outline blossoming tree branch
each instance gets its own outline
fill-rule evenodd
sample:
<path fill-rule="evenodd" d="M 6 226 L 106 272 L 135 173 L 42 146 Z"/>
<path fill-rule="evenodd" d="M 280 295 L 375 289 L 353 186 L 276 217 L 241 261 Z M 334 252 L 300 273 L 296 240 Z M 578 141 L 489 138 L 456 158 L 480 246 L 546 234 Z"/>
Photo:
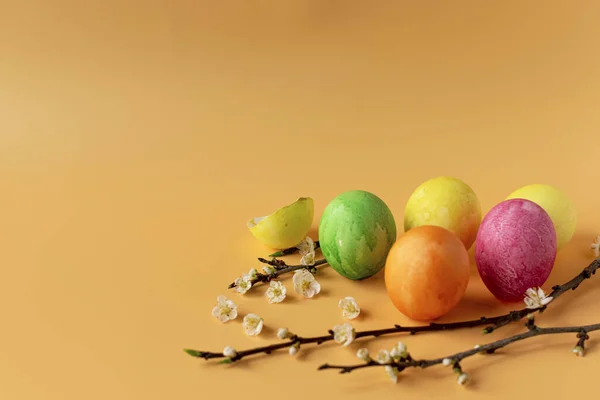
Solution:
<path fill-rule="evenodd" d="M 352 365 L 342 365 L 326 364 L 319 366 L 319 370 L 338 369 L 342 374 L 368 367 L 383 367 L 387 375 L 395 382 L 400 372 L 408 368 L 426 368 L 438 365 L 450 366 L 457 375 L 457 383 L 462 384 L 469 382 L 469 375 L 462 370 L 461 361 L 478 354 L 490 354 L 512 343 L 544 335 L 577 333 L 577 344 L 572 350 L 575 355 L 582 356 L 584 352 L 584 342 L 589 339 L 589 333 L 600 329 L 600 323 L 578 326 L 552 327 L 539 327 L 534 322 L 534 314 L 543 312 L 556 299 L 567 292 L 577 289 L 581 283 L 593 276 L 600 267 L 600 258 L 596 259 L 569 281 L 553 287 L 548 295 L 540 288 L 529 288 L 524 299 L 524 307 L 498 316 L 481 317 L 477 319 L 439 324 L 435 323 L 418 326 L 397 326 L 373 330 L 358 331 L 349 323 L 332 326 L 327 335 L 304 337 L 292 332 L 287 328 L 279 328 L 277 335 L 284 342 L 239 351 L 227 345 L 222 352 L 214 352 L 186 349 L 185 352 L 191 356 L 204 359 L 221 359 L 223 363 L 234 363 L 252 355 L 267 354 L 287 348 L 290 355 L 298 354 L 302 346 L 333 341 L 345 347 L 361 338 L 406 333 L 413 335 L 419 333 L 470 328 L 484 326 L 482 333 L 487 335 L 508 324 L 525 319 L 526 332 L 469 349 L 462 352 L 430 360 L 418 360 L 409 354 L 405 345 L 401 341 L 390 351 L 381 349 L 373 359 L 367 349 L 359 349 L 357 356 L 363 363 Z M 304 261 L 303 267 L 295 270 L 293 281 L 295 292 L 311 298 L 320 292 L 320 286 L 313 275 L 314 253 Z M 222 322 L 237 318 L 237 304 L 223 296 L 219 296 L 212 314 Z M 338 304 L 344 318 L 351 320 L 360 315 L 360 307 L 352 297 L 347 297 L 340 300 Z M 270 286 L 265 293 L 269 303 L 282 302 L 286 296 L 286 287 L 280 281 L 270 281 Z M 247 335 L 252 336 L 260 334 L 263 324 L 262 318 L 255 314 L 249 314 L 244 317 L 243 328 Z M 308 238 L 307 247 L 299 246 L 301 254 L 306 255 L 314 252 L 313 242 Z M 596 257 L 600 256 L 600 236 L 590 246 Z M 281 265 L 285 264 L 275 258 L 274 264 Z M 238 292 L 245 293 L 250 287 Z M 269 274 L 273 272 L 268 270 L 264 274 Z M 285 254 L 292 254 L 291 249 Z"/>

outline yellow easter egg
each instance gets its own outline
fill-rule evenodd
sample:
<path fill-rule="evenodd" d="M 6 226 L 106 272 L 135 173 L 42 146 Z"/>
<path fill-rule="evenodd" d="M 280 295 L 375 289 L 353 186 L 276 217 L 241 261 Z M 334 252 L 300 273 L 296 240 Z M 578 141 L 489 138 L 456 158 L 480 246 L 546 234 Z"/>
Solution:
<path fill-rule="evenodd" d="M 557 236 L 557 249 L 564 247 L 572 238 L 576 229 L 576 225 L 577 219 L 575 206 L 565 193 L 558 189 L 550 185 L 544 184 L 531 184 L 518 189 L 509 195 L 507 199 L 519 198 L 529 200 L 541 206 L 549 215 L 554 225 Z"/>
<path fill-rule="evenodd" d="M 482 217 L 480 201 L 470 186 L 455 177 L 440 176 L 426 181 L 417 187 L 411 195 L 406 204 L 404 212 L 404 227 L 406 232 L 413 228 L 425 225 L 432 225 L 442 227 L 457 235 L 467 249 L 471 247 L 475 240 Z"/>
<path fill-rule="evenodd" d="M 307 236 L 313 222 L 314 210 L 314 202 L 312 198 L 308 197 L 303 197 L 298 199 L 293 203 L 281 208 L 269 215 L 250 219 L 247 223 L 249 229 L 253 236 L 267 246 L 276 249 L 283 249 L 293 247 L 297 245 Z"/>

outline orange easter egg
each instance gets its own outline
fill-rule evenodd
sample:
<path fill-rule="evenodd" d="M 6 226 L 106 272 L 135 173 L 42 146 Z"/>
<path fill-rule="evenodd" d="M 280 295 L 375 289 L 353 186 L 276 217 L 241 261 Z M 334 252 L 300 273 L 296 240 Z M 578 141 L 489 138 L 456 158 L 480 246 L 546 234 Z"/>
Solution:
<path fill-rule="evenodd" d="M 400 237 L 393 245 L 387 257 L 384 271 L 385 275 L 385 284 L 388 295 L 397 309 L 409 318 L 419 321 L 428 321 L 436 319 L 444 315 L 457 305 L 464 294 L 468 284 L 470 273 L 468 253 L 464 245 L 458 237 L 445 228 L 425 225 L 411 229 Z"/>

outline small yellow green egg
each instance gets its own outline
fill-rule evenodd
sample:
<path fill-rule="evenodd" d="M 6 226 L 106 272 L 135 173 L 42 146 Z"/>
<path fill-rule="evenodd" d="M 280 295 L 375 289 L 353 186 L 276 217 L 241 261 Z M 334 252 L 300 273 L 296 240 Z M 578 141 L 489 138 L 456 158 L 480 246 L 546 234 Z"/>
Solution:
<path fill-rule="evenodd" d="M 250 231 L 260 242 L 269 247 L 276 249 L 283 249 L 293 247 L 297 245 L 307 236 L 313 222 L 314 210 L 314 202 L 312 198 L 308 197 L 301 197 L 294 202 L 277 210 L 273 213 L 269 215 L 250 219 L 247 224 Z"/>

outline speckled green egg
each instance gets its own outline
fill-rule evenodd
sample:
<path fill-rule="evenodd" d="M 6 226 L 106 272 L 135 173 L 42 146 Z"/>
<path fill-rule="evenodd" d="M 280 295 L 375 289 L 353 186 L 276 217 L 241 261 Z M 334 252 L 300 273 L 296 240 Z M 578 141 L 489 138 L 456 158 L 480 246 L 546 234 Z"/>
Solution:
<path fill-rule="evenodd" d="M 387 256 L 396 239 L 396 225 L 393 215 L 388 207 L 380 198 L 373 194 L 362 190 L 353 190 L 341 194 L 332 200 L 326 207 L 320 219 L 319 232 L 319 241 L 322 252 L 329 265 L 342 276 L 352 280 L 360 280 L 368 278 L 374 275 L 384 267 Z"/>

